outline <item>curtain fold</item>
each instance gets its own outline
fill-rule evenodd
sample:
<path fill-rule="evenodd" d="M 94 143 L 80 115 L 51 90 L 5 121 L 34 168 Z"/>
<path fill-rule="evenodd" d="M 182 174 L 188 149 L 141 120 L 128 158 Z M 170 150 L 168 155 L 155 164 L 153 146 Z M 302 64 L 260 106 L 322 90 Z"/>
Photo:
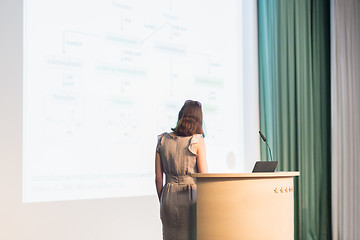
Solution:
<path fill-rule="evenodd" d="M 360 201 L 360 121 L 360 25 L 360 1 L 356 0 L 332 0 L 331 4 L 332 10 L 331 38 L 332 42 L 331 47 L 332 51 L 331 62 L 332 70 L 331 74 L 332 122 L 332 196 L 333 239 L 337 240 L 348 239 L 360 239 L 360 209 L 359 205 Z"/>
<path fill-rule="evenodd" d="M 295 239 L 331 239 L 331 170 L 330 99 L 330 2 L 318 0 L 258 0 L 259 62 L 260 128 L 266 135 L 270 146 L 273 150 L 274 159 L 279 161 L 278 171 L 300 171 L 300 176 L 295 182 Z M 262 158 L 268 158 L 266 148 L 262 145 L 261 150 Z"/>

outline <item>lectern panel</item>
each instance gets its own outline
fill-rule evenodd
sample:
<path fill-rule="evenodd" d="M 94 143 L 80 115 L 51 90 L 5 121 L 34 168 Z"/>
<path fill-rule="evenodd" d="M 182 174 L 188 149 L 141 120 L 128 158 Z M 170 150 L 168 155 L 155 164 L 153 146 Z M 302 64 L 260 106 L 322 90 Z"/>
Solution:
<path fill-rule="evenodd" d="M 294 235 L 294 214 L 293 177 L 241 178 L 232 178 L 210 177 L 208 178 L 197 178 L 197 228 L 198 240 L 222 240 L 257 239 L 262 240 L 267 239 L 286 240 L 293 239 Z"/>

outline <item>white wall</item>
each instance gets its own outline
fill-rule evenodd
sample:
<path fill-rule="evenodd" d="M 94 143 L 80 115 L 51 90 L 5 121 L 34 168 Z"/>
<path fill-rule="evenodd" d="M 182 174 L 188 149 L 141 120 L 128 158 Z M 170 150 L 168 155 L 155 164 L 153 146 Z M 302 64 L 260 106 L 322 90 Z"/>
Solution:
<path fill-rule="evenodd" d="M 257 19 L 257 1 L 250 1 L 244 0 L 242 6 L 243 40 L 243 56 L 247 56 L 243 60 L 243 77 L 244 81 L 243 90 L 244 116 L 244 145 L 244 168 L 245 172 L 251 172 L 255 162 L 260 160 L 260 140 L 258 132 L 260 128 L 259 117 L 258 68 L 258 42 Z"/>
<path fill-rule="evenodd" d="M 159 217 L 159 207 L 155 195 L 148 197 L 74 201 L 39 203 L 22 203 L 22 56 L 22 1 L 16 0 L 1 0 L 0 5 L 0 105 L 0 215 L 0 239 L 54 240 L 59 239 L 84 239 L 88 240 L 97 239 L 161 239 L 161 225 Z M 250 168 L 255 160 L 259 159 L 259 143 L 257 133 L 258 129 L 249 129 L 245 127 L 250 133 L 244 155 L 248 159 L 245 163 L 246 169 Z M 248 48 L 252 48 L 255 58 L 245 63 L 246 70 L 244 80 L 257 82 L 257 51 L 257 41 L 245 39 Z M 252 85 L 245 89 L 245 101 L 257 101 L 257 85 Z M 244 3 L 244 11 L 256 18 L 256 1 Z M 257 37 L 256 23 L 244 21 L 248 28 L 243 28 L 252 33 L 247 36 Z M 249 112 L 249 119 L 258 119 L 258 109 L 251 108 Z"/>

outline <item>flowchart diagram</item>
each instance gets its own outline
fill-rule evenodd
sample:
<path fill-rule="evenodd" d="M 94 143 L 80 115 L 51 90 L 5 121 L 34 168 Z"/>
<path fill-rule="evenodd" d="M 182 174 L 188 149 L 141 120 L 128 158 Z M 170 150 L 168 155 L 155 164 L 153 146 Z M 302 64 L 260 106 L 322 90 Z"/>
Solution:
<path fill-rule="evenodd" d="M 237 148 L 240 140 L 238 136 L 230 136 L 234 143 L 225 147 L 223 139 L 229 138 L 230 125 L 235 133 L 240 131 L 235 124 L 240 117 L 241 74 L 239 70 L 240 42 L 237 1 L 186 1 L 164 0 L 148 1 L 112 0 L 100 1 L 68 0 L 47 2 L 38 0 L 27 0 L 24 4 L 24 65 L 25 167 L 24 194 L 28 201 L 107 197 L 116 196 L 132 196 L 152 194 L 154 184 L 146 183 L 152 176 L 153 161 L 147 161 L 153 154 L 156 135 L 175 126 L 179 109 L 186 99 L 196 99 L 203 103 L 204 119 L 209 145 L 218 145 L 225 153 L 213 153 L 213 158 L 221 158 L 231 153 L 232 158 L 239 155 Z M 214 161 L 214 165 L 223 171 L 236 165 L 227 166 L 226 161 L 217 163 L 210 157 L 209 162 Z M 89 184 L 81 191 L 75 191 L 82 184 Z M 133 184 L 142 185 L 138 190 L 133 190 Z M 73 178 L 78 175 L 99 177 Z M 52 152 L 42 152 L 42 148 L 52 149 Z M 52 191 L 52 198 L 45 194 Z M 46 181 L 52 177 L 59 180 Z"/>

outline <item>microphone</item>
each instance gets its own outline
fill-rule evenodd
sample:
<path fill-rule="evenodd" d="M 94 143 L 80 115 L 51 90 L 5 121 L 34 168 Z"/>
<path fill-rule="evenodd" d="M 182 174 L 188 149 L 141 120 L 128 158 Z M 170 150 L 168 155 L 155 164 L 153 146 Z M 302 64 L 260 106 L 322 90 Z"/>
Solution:
<path fill-rule="evenodd" d="M 267 143 L 267 141 L 265 137 L 261 132 L 260 130 L 259 133 L 264 142 Z"/>
<path fill-rule="evenodd" d="M 271 152 L 271 148 L 269 146 L 265 137 L 261 132 L 260 130 L 259 132 L 260 136 L 265 143 L 266 143 L 267 147 L 268 148 L 270 153 L 271 161 L 273 161 Z"/>

